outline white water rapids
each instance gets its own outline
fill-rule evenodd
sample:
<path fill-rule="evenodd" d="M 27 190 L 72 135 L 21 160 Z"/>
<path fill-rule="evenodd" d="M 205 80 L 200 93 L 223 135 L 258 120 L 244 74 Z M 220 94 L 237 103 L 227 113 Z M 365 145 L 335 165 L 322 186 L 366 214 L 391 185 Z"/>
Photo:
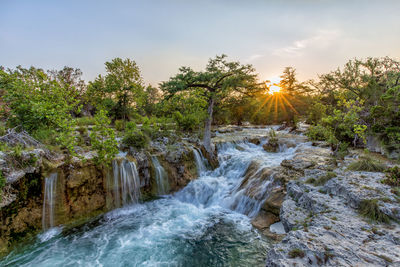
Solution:
<path fill-rule="evenodd" d="M 270 241 L 258 233 L 250 223 L 251 218 L 257 214 L 267 194 L 267 190 L 270 180 L 263 181 L 259 186 L 257 201 L 245 195 L 245 188 L 240 188 L 245 171 L 251 162 L 255 160 L 262 162 L 262 167 L 271 167 L 278 166 L 282 160 L 293 156 L 295 148 L 287 149 L 277 153 L 266 153 L 261 146 L 248 143 L 219 145 L 218 152 L 220 166 L 211 172 L 205 168 L 200 172 L 200 177 L 175 194 L 141 204 L 137 203 L 136 180 L 127 180 L 129 175 L 137 177 L 129 163 L 122 161 L 114 174 L 115 180 L 119 183 L 115 192 L 121 202 L 115 205 L 123 207 L 110 212 L 81 226 L 55 231 L 51 238 L 39 239 L 14 251 L 0 261 L 0 265 L 11 266 L 264 266 L 266 254 L 270 246 Z M 204 163 L 200 153 L 196 151 L 200 159 Z"/>

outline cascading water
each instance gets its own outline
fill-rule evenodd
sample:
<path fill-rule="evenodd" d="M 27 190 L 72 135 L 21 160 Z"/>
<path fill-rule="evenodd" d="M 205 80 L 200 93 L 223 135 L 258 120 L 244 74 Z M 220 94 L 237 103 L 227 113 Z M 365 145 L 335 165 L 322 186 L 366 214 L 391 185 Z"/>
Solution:
<path fill-rule="evenodd" d="M 276 153 L 265 152 L 262 147 L 249 143 L 219 145 L 218 153 L 220 166 L 212 171 L 202 171 L 200 177 L 175 194 L 141 204 L 129 205 L 110 212 L 95 221 L 69 231 L 67 230 L 43 242 L 37 242 L 21 252 L 12 253 L 0 262 L 0 265 L 37 266 L 89 265 L 110 266 L 264 266 L 266 254 L 270 246 L 271 242 L 256 231 L 251 225 L 251 216 L 255 213 L 268 193 L 268 189 L 271 185 L 269 174 L 264 180 L 257 182 L 257 177 L 264 174 L 265 170 L 279 165 L 283 159 L 292 157 L 294 148 Z M 121 173 L 133 173 L 133 165 L 126 163 L 113 163 L 118 167 L 117 178 L 119 187 L 118 194 L 130 195 L 122 190 L 121 181 L 126 182 L 128 187 L 127 179 L 120 178 Z M 249 166 L 255 161 L 260 163 L 252 175 L 244 175 Z M 262 187 L 255 190 L 251 189 L 254 185 Z"/>
<path fill-rule="evenodd" d="M 123 158 L 120 162 L 114 159 L 112 163 L 113 169 L 113 177 L 112 190 L 114 202 L 114 207 L 121 207 L 125 206 L 129 204 L 138 203 L 140 196 L 140 181 L 136 166 L 134 162 L 129 161 Z"/>
<path fill-rule="evenodd" d="M 198 174 L 200 176 L 207 170 L 207 166 L 206 168 L 208 162 L 207 161 L 204 157 L 199 149 L 193 147 L 193 152 L 195 161 Z"/>
<path fill-rule="evenodd" d="M 54 227 L 54 213 L 56 201 L 56 188 L 58 175 L 57 173 L 53 173 L 47 178 L 45 178 L 44 198 L 43 200 L 42 221 L 42 228 L 45 230 L 50 229 L 48 228 Z"/>
<path fill-rule="evenodd" d="M 169 189 L 168 175 L 167 174 L 165 170 L 160 163 L 156 156 L 152 156 L 152 162 L 155 169 L 156 178 L 157 188 L 157 194 L 160 195 L 164 195 L 168 193 Z"/>

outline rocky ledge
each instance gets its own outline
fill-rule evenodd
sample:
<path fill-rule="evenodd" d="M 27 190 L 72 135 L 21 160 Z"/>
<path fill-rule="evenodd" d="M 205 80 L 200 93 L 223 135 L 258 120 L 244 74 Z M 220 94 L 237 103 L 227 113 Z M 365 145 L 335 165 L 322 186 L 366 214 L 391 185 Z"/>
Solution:
<path fill-rule="evenodd" d="M 400 218 L 400 200 L 390 187 L 381 183 L 384 177 L 384 173 L 370 172 L 348 171 L 347 166 L 357 158 L 357 151 L 336 166 L 337 162 L 331 158 L 329 149 L 320 147 L 309 147 L 298 153 L 293 159 L 284 161 L 281 165 L 286 169 L 296 170 L 301 173 L 300 177 L 290 180 L 286 185 L 286 195 L 280 209 L 279 217 L 287 234 L 283 236 L 282 240 L 274 245 L 267 255 L 266 266 L 400 266 L 400 227 L 398 223 Z M 365 213 L 373 214 L 381 222 L 373 221 L 369 218 L 365 217 Z"/>

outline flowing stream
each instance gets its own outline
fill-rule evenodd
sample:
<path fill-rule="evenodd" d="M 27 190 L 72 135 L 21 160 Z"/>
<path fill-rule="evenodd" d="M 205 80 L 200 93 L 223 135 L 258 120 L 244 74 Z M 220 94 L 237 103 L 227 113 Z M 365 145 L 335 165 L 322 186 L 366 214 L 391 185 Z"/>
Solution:
<path fill-rule="evenodd" d="M 278 166 L 283 159 L 292 157 L 294 148 L 284 150 L 277 153 L 266 153 L 261 146 L 248 143 L 235 144 L 229 143 L 219 146 L 218 153 L 220 167 L 212 171 L 206 169 L 203 156 L 195 149 L 196 162 L 201 170 L 200 177 L 175 194 L 164 196 L 159 199 L 139 204 L 137 200 L 138 196 L 138 177 L 136 169 L 128 161 L 114 162 L 114 172 L 115 194 L 121 202 L 120 207 L 81 226 L 56 231 L 48 238 L 39 238 L 30 244 L 16 250 L 0 261 L 0 265 L 13 266 L 264 266 L 266 254 L 271 244 L 270 240 L 260 235 L 251 225 L 251 217 L 256 215 L 267 194 L 270 178 L 262 181 L 254 199 L 246 196 L 247 187 L 252 185 L 252 181 L 247 182 L 245 187 L 241 186 L 244 178 L 244 173 L 251 162 L 256 160 L 262 163 L 260 169 Z"/>

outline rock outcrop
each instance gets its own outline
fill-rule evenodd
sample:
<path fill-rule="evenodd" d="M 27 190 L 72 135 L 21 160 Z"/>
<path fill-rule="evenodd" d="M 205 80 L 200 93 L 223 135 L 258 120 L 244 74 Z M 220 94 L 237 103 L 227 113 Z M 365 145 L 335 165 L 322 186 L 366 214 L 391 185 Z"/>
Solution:
<path fill-rule="evenodd" d="M 316 265 L 333 266 L 384 266 L 400 264 L 400 228 L 398 223 L 400 210 L 398 199 L 391 191 L 390 187 L 382 184 L 383 174 L 379 173 L 346 171 L 346 167 L 351 159 L 347 159 L 340 167 L 332 168 L 329 149 L 318 147 L 304 152 L 288 161 L 282 162 L 283 166 L 304 173 L 296 180 L 289 181 L 286 186 L 287 194 L 280 210 L 280 219 L 287 233 L 281 242 L 273 246 L 267 255 L 266 266 L 312 266 Z M 361 201 L 377 200 L 379 211 L 392 219 L 389 224 L 373 222 L 369 219 L 362 217 L 359 211 Z"/>

